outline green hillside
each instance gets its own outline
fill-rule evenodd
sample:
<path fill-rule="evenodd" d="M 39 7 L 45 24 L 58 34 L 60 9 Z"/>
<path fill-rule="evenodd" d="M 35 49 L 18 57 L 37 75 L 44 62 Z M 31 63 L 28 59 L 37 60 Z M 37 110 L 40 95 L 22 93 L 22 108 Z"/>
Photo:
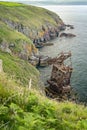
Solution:
<path fill-rule="evenodd" d="M 18 55 L 24 53 L 25 55 L 30 56 L 32 52 L 36 53 L 37 51 L 34 46 L 33 47 L 32 41 L 35 37 L 39 37 L 43 36 L 44 30 L 43 32 L 42 27 L 43 25 L 45 29 L 57 27 L 64 23 L 62 21 L 59 17 L 59 16 L 52 12 L 42 8 L 38 7 L 30 6 L 31 5 L 26 5 L 18 3 L 10 2 L 0 2 L 0 46 L 7 46 L 7 50 L 9 48 L 10 50 L 8 51 Z M 6 51 L 5 48 L 4 50 Z M 11 46 L 13 47 L 10 47 Z"/>
<path fill-rule="evenodd" d="M 83 106 L 68 102 L 68 101 L 60 103 L 53 100 L 50 100 L 45 97 L 39 93 L 39 92 L 33 89 L 29 90 L 27 86 L 26 88 L 22 87 L 23 86 L 18 87 L 17 83 L 16 83 L 8 78 L 6 75 L 7 74 L 0 74 L 0 130 L 87 130 L 87 108 L 86 108 Z"/>
<path fill-rule="evenodd" d="M 53 25 L 56 25 L 57 27 L 57 24 L 55 20 L 55 18 L 58 18 L 60 23 L 58 24 L 61 24 L 62 20 L 54 13 L 48 10 L 38 7 L 27 5 L 15 3 L 5 2 L 0 2 L 0 17 L 6 19 L 4 18 L 11 20 L 15 22 L 19 22 L 25 25 L 25 26 L 29 26 L 31 28 L 39 27 L 46 22 L 48 22 Z"/>
<path fill-rule="evenodd" d="M 6 24 L 1 21 L 0 22 L 0 44 L 1 44 L 5 43 L 9 48 L 9 45 L 13 44 L 15 47 L 11 48 L 11 51 L 15 53 L 13 54 L 17 53 L 17 54 L 21 52 L 23 49 L 23 43 L 24 41 L 27 45 L 28 43 L 28 47 L 29 45 L 32 49 L 33 46 L 31 40 L 21 33 L 8 27 Z"/>
<path fill-rule="evenodd" d="M 63 21 L 54 13 L 50 11 L 46 10 L 42 8 L 36 7 L 31 6 L 18 3 L 6 2 L 0 2 L 0 60 L 2 60 L 3 64 L 2 63 L 3 71 L 4 72 L 0 72 L 0 130 L 87 130 L 87 107 L 80 105 L 67 101 L 63 102 L 59 102 L 53 99 L 53 100 L 49 99 L 45 96 L 41 90 L 42 87 L 39 81 L 39 73 L 37 69 L 30 64 L 29 65 L 28 59 L 31 54 L 37 53 L 37 49 L 35 47 L 32 42 L 33 38 L 43 36 L 44 30 L 43 32 L 42 26 L 44 27 L 46 32 L 47 32 L 50 27 L 53 29 L 58 27 L 63 24 Z M 20 59 L 20 54 L 22 57 L 22 59 Z M 24 55 L 25 56 L 25 60 L 23 60 Z M 27 56 L 27 61 L 26 59 Z"/>
<path fill-rule="evenodd" d="M 18 57 L 23 59 L 28 60 L 29 57 L 34 54 L 37 53 L 37 49 L 35 47 L 32 42 L 32 39 L 41 32 L 43 34 L 42 26 L 44 26 L 44 28 L 53 27 L 57 27 L 62 24 L 63 24 L 62 20 L 59 17 L 59 16 L 52 12 L 42 8 L 38 7 L 31 6 L 13 2 L 0 2 L 0 51 L 0 59 L 4 60 L 3 61 L 3 67 L 5 72 L 12 77 L 13 77 L 20 82 L 25 86 L 28 85 L 29 79 L 32 78 L 33 82 L 35 79 L 35 82 L 32 83 L 36 85 L 34 86 L 37 86 L 38 75 L 39 72 L 26 61 L 21 60 L 16 57 Z M 38 30 L 38 34 L 37 33 Z"/>
<path fill-rule="evenodd" d="M 3 63 L 3 68 L 4 72 L 8 74 L 9 77 L 16 80 L 16 83 L 17 81 L 20 85 L 21 84 L 25 86 L 28 86 L 29 80 L 32 79 L 32 86 L 36 88 L 37 88 L 38 84 L 39 76 L 39 72 L 31 65 L 26 61 L 22 60 L 7 53 L 1 52 L 0 50 L 0 59 L 2 59 Z"/>

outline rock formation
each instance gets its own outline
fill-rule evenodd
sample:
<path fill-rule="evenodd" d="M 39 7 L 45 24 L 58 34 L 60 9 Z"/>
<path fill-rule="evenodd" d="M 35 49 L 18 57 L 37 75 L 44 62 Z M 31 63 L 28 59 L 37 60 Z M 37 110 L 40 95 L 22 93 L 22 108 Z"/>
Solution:
<path fill-rule="evenodd" d="M 70 38 L 75 37 L 77 36 L 71 33 L 62 33 L 61 32 L 60 37 L 65 37 Z"/>
<path fill-rule="evenodd" d="M 63 96 L 67 96 L 69 95 L 71 90 L 70 81 L 71 76 L 72 72 L 72 70 L 73 70 L 71 65 L 68 66 L 64 64 L 64 62 L 67 58 L 71 57 L 71 53 L 70 52 L 66 53 L 61 52 L 59 56 L 50 60 L 49 61 L 50 66 L 52 63 L 53 65 L 51 76 L 49 80 L 47 80 L 47 81 L 49 85 L 50 86 L 46 87 L 46 95 L 52 97 L 52 98 L 59 97 L 63 98 Z"/>
<path fill-rule="evenodd" d="M 0 36 L 0 49 L 3 51 L 14 54 L 22 58 L 27 59 L 28 59 L 29 56 L 33 54 L 31 53 L 37 53 L 37 49 L 35 47 L 33 43 L 40 42 L 45 42 L 58 36 L 59 34 L 59 28 L 63 28 L 65 26 L 63 22 L 60 18 L 59 16 L 52 12 L 48 10 L 37 7 L 35 7 L 27 5 L 23 5 L 23 7 L 21 3 L 21 5 L 17 7 L 18 6 L 11 6 L 13 7 L 3 5 L 1 6 L 0 7 L 0 25 L 1 29 Z M 8 15 L 7 13 L 8 10 Z"/>

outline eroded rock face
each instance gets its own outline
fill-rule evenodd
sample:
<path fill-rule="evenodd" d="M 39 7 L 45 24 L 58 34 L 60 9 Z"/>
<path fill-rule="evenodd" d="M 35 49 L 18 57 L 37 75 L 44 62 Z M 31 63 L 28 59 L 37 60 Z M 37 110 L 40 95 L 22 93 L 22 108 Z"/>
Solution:
<path fill-rule="evenodd" d="M 8 19 L 0 19 L 5 23 L 11 28 L 17 30 L 17 31 L 22 33 L 26 35 L 28 38 L 31 32 L 31 29 L 29 27 L 25 26 L 21 23 L 15 22 Z"/>
<path fill-rule="evenodd" d="M 33 43 L 38 43 L 43 42 L 41 43 L 45 42 L 50 41 L 48 40 L 54 39 L 54 38 L 59 36 L 59 32 L 61 29 L 62 28 L 64 29 L 65 27 L 63 23 L 62 26 L 60 22 L 60 24 L 58 24 L 58 26 L 51 25 L 50 23 L 46 21 L 45 24 L 44 24 L 38 28 L 34 29 L 35 28 L 30 28 L 27 26 L 25 26 L 21 23 L 12 21 L 8 19 L 2 19 L 4 18 L 0 19 L 11 28 L 18 31 L 19 32 L 20 32 L 25 35 L 30 39 L 31 39 Z M 29 55 L 31 55 L 32 51 L 34 54 L 38 52 L 34 50 L 36 50 L 34 46 L 32 48 L 31 45 L 27 45 L 29 44 L 25 42 L 27 41 L 22 41 L 20 42 L 22 49 L 19 53 L 18 51 L 18 56 L 23 59 L 28 59 Z M 17 46 L 13 43 L 11 43 L 8 45 L 9 44 L 5 41 L 2 41 L 1 46 L 0 44 L 0 49 L 3 51 L 10 53 L 14 53 L 14 51 L 16 47 Z M 53 19 L 56 20 L 57 23 L 59 22 L 57 17 Z"/>
<path fill-rule="evenodd" d="M 44 39 L 47 41 L 49 41 L 49 40 L 54 38 L 58 36 L 59 31 L 64 30 L 65 30 L 65 28 L 64 23 L 60 23 L 60 19 L 57 17 L 55 18 L 54 19 L 58 25 L 58 26 L 51 25 L 50 23 L 46 21 L 47 22 L 43 23 L 45 24 L 37 28 L 32 28 L 31 26 L 31 28 L 22 24 L 22 23 L 12 21 L 8 19 L 0 19 L 5 23 L 9 26 L 9 27 L 18 31 L 19 32 L 20 32 L 28 37 L 33 41 L 35 38 L 41 39 L 45 40 Z"/>
<path fill-rule="evenodd" d="M 25 18 L 24 16 L 22 20 L 15 14 L 15 17 L 17 17 L 17 20 L 13 19 L 11 19 L 11 15 L 13 14 L 10 14 L 10 17 L 6 18 L 8 17 L 0 17 L 0 21 L 4 23 L 8 26 L 8 29 L 10 29 L 14 31 L 15 30 L 16 30 L 21 33 L 23 34 L 33 42 L 31 43 L 39 42 L 37 43 L 41 42 L 43 42 L 41 43 L 46 42 L 59 36 L 59 32 L 61 27 L 64 27 L 64 23 L 63 22 L 58 15 L 47 10 L 45 13 L 49 15 L 48 16 L 52 19 L 51 20 L 45 19 L 43 15 L 43 17 L 42 26 L 40 21 L 40 26 L 32 26 L 32 25 L 31 21 L 29 24 L 24 24 L 27 22 L 23 22 L 27 20 L 26 16 Z M 27 43 L 26 40 L 24 41 L 21 40 L 21 38 L 19 39 L 14 39 L 15 41 L 11 41 L 13 42 L 9 43 L 5 41 L 4 42 L 2 38 L 2 42 L 0 44 L 0 49 L 3 51 L 10 53 L 12 53 L 24 59 L 28 59 L 29 56 L 33 54 L 31 53 L 36 54 L 37 52 L 37 51 L 34 44 L 31 44 L 33 45 Z M 37 23 L 39 20 L 38 18 Z M 20 41 L 17 41 L 15 40 L 19 40 Z M 20 43 L 20 48 L 19 46 Z M 21 17 L 20 15 L 19 17 Z"/>
<path fill-rule="evenodd" d="M 19 46 L 16 44 L 18 43 L 9 43 L 4 39 L 3 39 L 0 44 L 0 50 L 4 52 L 6 52 L 10 54 L 13 54 L 17 56 L 22 59 L 27 60 L 28 60 L 28 58 L 32 55 L 38 54 L 37 53 L 38 51 L 33 44 L 30 44 L 23 40 L 19 41 L 21 42 L 19 43 L 18 44 L 20 44 L 20 48 L 16 47 Z M 20 50 L 15 50 L 18 49 Z"/>

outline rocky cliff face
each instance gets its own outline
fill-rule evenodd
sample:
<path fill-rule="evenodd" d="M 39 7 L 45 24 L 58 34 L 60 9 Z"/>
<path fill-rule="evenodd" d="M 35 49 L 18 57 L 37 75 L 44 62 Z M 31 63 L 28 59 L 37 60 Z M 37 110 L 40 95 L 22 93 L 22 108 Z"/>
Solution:
<path fill-rule="evenodd" d="M 42 8 L 35 7 L 31 6 L 23 5 L 14 6 L 14 3 L 11 4 L 13 4 L 12 8 L 11 6 L 4 5 L 6 4 L 2 5 L 1 4 L 0 11 L 0 25 L 3 25 L 2 28 L 1 32 L 2 36 L 0 36 L 0 49 L 9 53 L 13 53 L 16 54 L 21 57 L 25 59 L 28 59 L 28 56 L 32 54 L 32 52 L 35 53 L 37 52 L 36 48 L 34 47 L 33 42 L 34 41 L 36 40 L 47 41 L 57 36 L 58 36 L 58 34 L 60 27 L 64 25 L 63 21 L 54 13 L 49 11 Z M 7 34 L 8 32 L 10 37 L 14 37 L 13 39 L 11 38 L 8 39 L 8 37 L 6 37 L 6 32 L 7 30 Z M 5 27 L 8 29 L 3 31 L 3 26 L 7 26 Z M 17 35 L 22 35 L 19 37 L 15 35 Z M 11 35 L 10 34 L 11 32 Z M 10 39 L 12 40 L 9 40 Z"/>
<path fill-rule="evenodd" d="M 15 22 L 7 19 L 1 19 L 5 24 L 14 30 L 18 30 L 17 31 L 22 33 L 23 34 L 27 37 L 31 39 L 32 40 L 35 38 L 43 38 L 41 39 L 45 38 L 46 40 L 50 40 L 49 36 L 50 38 L 50 32 L 55 33 L 55 32 L 59 32 L 59 28 L 64 25 L 61 20 L 61 24 L 60 21 L 58 23 L 58 18 L 54 18 L 55 23 L 56 21 L 56 26 L 49 23 L 48 21 L 37 28 L 30 27 L 26 26 L 19 22 Z"/>

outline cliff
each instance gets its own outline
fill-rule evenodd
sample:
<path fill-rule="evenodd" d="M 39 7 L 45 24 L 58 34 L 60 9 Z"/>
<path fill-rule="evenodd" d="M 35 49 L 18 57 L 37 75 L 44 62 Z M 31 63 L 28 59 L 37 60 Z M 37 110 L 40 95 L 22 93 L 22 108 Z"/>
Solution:
<path fill-rule="evenodd" d="M 42 8 L 39 8 L 25 5 L 16 3 L 0 2 L 0 130 L 59 130 L 87 130 L 87 109 L 83 106 L 72 103 L 67 101 L 68 102 L 57 102 L 53 100 L 47 99 L 43 94 L 36 90 L 40 84 L 38 86 L 39 73 L 35 68 L 26 61 L 19 58 L 17 58 L 21 56 L 26 59 L 32 54 L 30 53 L 36 53 L 36 50 L 37 51 L 32 42 L 34 38 L 40 38 L 44 36 L 46 32 L 48 32 L 50 28 L 54 30 L 55 29 L 59 29 L 57 28 L 64 24 L 63 23 L 61 19 L 55 14 L 49 11 Z"/>
<path fill-rule="evenodd" d="M 63 22 L 59 17 L 59 16 L 52 12 L 45 9 L 28 5 L 12 2 L 0 2 L 0 58 L 3 62 L 3 71 L 5 72 L 11 77 L 15 78 L 19 82 L 25 86 L 28 85 L 29 80 L 32 76 L 33 86 L 38 86 L 38 80 L 39 72 L 32 66 L 26 61 L 20 60 L 19 58 L 26 60 L 33 54 L 37 53 L 37 49 L 35 47 L 33 43 L 34 38 L 42 38 L 44 37 L 46 32 L 51 28 L 52 29 L 60 27 L 63 23 Z"/>
<path fill-rule="evenodd" d="M 24 59 L 28 59 L 28 55 L 29 57 L 32 53 L 36 53 L 37 51 L 37 50 L 32 43 L 32 41 L 36 38 L 45 38 L 48 31 L 50 31 L 50 29 L 54 31 L 56 29 L 57 31 L 58 27 L 59 27 L 63 25 L 63 21 L 61 20 L 59 16 L 52 12 L 45 9 L 39 7 L 35 7 L 33 6 L 15 3 L 7 2 L 0 2 L 0 48 L 1 50 L 6 52 L 15 54 Z"/>

